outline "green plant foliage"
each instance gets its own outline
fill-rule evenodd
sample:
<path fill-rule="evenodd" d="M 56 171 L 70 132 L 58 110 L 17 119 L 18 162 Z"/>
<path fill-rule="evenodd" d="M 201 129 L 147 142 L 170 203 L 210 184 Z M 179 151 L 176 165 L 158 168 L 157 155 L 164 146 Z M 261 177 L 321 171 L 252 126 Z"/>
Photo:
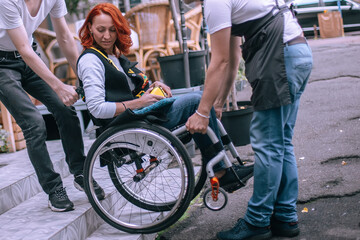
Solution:
<path fill-rule="evenodd" d="M 8 152 L 9 148 L 8 147 L 7 139 L 9 135 L 9 134 L 6 130 L 2 129 L 2 125 L 0 125 L 0 152 Z"/>
<path fill-rule="evenodd" d="M 79 7 L 79 3 L 83 3 L 87 5 L 89 4 L 88 0 L 65 0 L 67 8 L 69 14 L 75 14 L 77 15 L 79 10 L 78 7 Z"/>

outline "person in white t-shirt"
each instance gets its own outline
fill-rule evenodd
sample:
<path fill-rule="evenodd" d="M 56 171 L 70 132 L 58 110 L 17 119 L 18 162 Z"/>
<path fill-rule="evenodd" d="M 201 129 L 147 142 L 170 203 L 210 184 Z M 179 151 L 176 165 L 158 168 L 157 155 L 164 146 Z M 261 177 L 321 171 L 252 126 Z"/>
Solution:
<path fill-rule="evenodd" d="M 204 0 L 206 21 L 210 35 L 211 49 L 211 61 L 207 71 L 203 95 L 197 111 L 202 115 L 194 114 L 188 119 L 186 126 L 190 133 L 198 132 L 205 133 L 208 123 L 207 117 L 213 105 L 220 119 L 224 103 L 238 71 L 239 63 L 242 55 L 245 61 L 245 74 L 252 88 L 251 100 L 254 110 L 250 131 L 250 138 L 255 157 L 254 176 L 254 190 L 244 218 L 240 218 L 232 229 L 217 233 L 217 239 L 269 239 L 273 235 L 292 237 L 299 234 L 298 219 L 296 209 L 296 205 L 298 194 L 298 178 L 297 167 L 292 142 L 293 131 L 295 124 L 301 95 L 304 90 L 312 69 L 312 54 L 300 26 L 290 10 L 282 0 Z M 241 36 L 245 39 L 241 48 Z M 186 4 L 195 0 L 185 0 Z"/>
<path fill-rule="evenodd" d="M 69 211 L 74 209 L 74 205 L 68 198 L 60 176 L 54 169 L 46 145 L 46 128 L 44 119 L 30 99 L 28 94 L 42 102 L 53 115 L 57 123 L 70 172 L 75 176 L 75 185 L 81 190 L 83 171 L 83 164 L 85 159 L 83 143 L 79 120 L 72 106 L 79 98 L 73 86 L 67 85 L 57 78 L 48 68 L 37 53 L 32 34 L 49 14 L 56 34 L 57 41 L 60 47 L 74 71 L 79 53 L 73 37 L 67 25 L 64 17 L 67 13 L 66 5 L 64 0 L 2 0 L 0 15 L 0 100 L 7 108 L 23 131 L 26 141 L 28 154 L 36 172 L 41 187 L 49 196 L 49 207 L 54 211 Z M 98 191 L 100 199 L 104 197 L 104 191 L 99 187 Z"/>

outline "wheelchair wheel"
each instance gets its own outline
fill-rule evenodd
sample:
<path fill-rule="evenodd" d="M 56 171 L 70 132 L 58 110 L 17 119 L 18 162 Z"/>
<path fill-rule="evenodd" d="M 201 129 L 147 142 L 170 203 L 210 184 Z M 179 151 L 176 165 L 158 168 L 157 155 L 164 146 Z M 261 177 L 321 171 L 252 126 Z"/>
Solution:
<path fill-rule="evenodd" d="M 181 142 L 165 128 L 143 122 L 135 122 L 129 124 L 109 128 L 98 137 L 89 150 L 84 167 L 85 187 L 89 200 L 97 214 L 107 223 L 120 230 L 131 233 L 151 233 L 161 231 L 176 222 L 186 210 L 192 199 L 194 187 L 194 176 L 193 167 L 189 155 Z M 92 179 L 96 180 L 104 189 L 106 193 L 106 198 L 100 202 L 96 197 Z"/>

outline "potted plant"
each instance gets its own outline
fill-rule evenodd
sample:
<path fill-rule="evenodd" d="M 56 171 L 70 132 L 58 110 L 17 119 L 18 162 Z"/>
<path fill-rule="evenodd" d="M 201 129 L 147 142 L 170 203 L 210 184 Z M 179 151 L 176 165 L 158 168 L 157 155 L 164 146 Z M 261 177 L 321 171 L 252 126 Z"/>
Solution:
<path fill-rule="evenodd" d="M 247 84 L 247 80 L 245 76 L 245 67 L 243 59 L 239 66 L 238 74 L 233 86 L 230 92 L 226 103 L 223 112 L 221 121 L 223 125 L 233 142 L 235 146 L 242 146 L 246 145 L 250 143 L 250 124 L 252 117 L 253 112 L 253 108 L 250 101 L 237 101 L 236 98 L 237 92 L 243 90 L 245 84 Z"/>
<path fill-rule="evenodd" d="M 66 15 L 67 20 L 71 23 L 74 23 L 80 19 L 82 19 L 84 18 L 94 2 L 93 0 L 65 0 L 66 5 L 68 13 L 67 17 Z"/>
<path fill-rule="evenodd" d="M 0 152 L 5 153 L 3 152 L 8 152 L 9 149 L 7 141 L 9 134 L 6 130 L 2 128 L 2 125 L 0 125 Z"/>

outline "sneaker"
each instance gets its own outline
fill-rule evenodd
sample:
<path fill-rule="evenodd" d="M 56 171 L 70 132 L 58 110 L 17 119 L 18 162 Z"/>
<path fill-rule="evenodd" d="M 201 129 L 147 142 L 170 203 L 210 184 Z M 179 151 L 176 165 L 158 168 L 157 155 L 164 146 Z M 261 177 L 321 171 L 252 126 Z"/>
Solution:
<path fill-rule="evenodd" d="M 84 191 L 84 176 L 82 175 L 76 175 L 74 179 L 74 184 L 75 188 L 79 190 L 80 191 Z M 93 181 L 93 186 L 95 191 L 96 197 L 97 195 L 98 200 L 103 200 L 105 197 L 105 193 L 104 191 L 98 184 L 94 179 Z"/>
<path fill-rule="evenodd" d="M 278 220 L 273 216 L 270 223 L 271 225 L 271 230 L 274 235 L 284 237 L 294 237 L 300 234 L 300 230 L 298 226 L 298 222 L 283 222 Z"/>
<path fill-rule="evenodd" d="M 257 240 L 270 239 L 272 235 L 270 228 L 270 226 L 268 227 L 256 227 L 246 222 L 244 219 L 240 218 L 233 228 L 227 231 L 218 232 L 217 235 L 217 239 L 222 240 Z"/>
<path fill-rule="evenodd" d="M 233 165 L 232 167 L 235 171 L 239 178 L 242 182 L 239 182 L 233 171 L 229 168 L 226 171 L 225 175 L 220 178 L 219 179 L 220 187 L 221 187 L 226 191 L 230 193 L 246 185 L 247 180 L 251 178 L 253 176 L 254 164 L 251 164 L 247 165 Z"/>
<path fill-rule="evenodd" d="M 49 194 L 49 200 L 48 205 L 51 210 L 55 212 L 62 212 L 74 210 L 74 205 L 69 199 L 66 192 L 65 188 L 61 187 L 57 189 L 53 193 Z"/>

